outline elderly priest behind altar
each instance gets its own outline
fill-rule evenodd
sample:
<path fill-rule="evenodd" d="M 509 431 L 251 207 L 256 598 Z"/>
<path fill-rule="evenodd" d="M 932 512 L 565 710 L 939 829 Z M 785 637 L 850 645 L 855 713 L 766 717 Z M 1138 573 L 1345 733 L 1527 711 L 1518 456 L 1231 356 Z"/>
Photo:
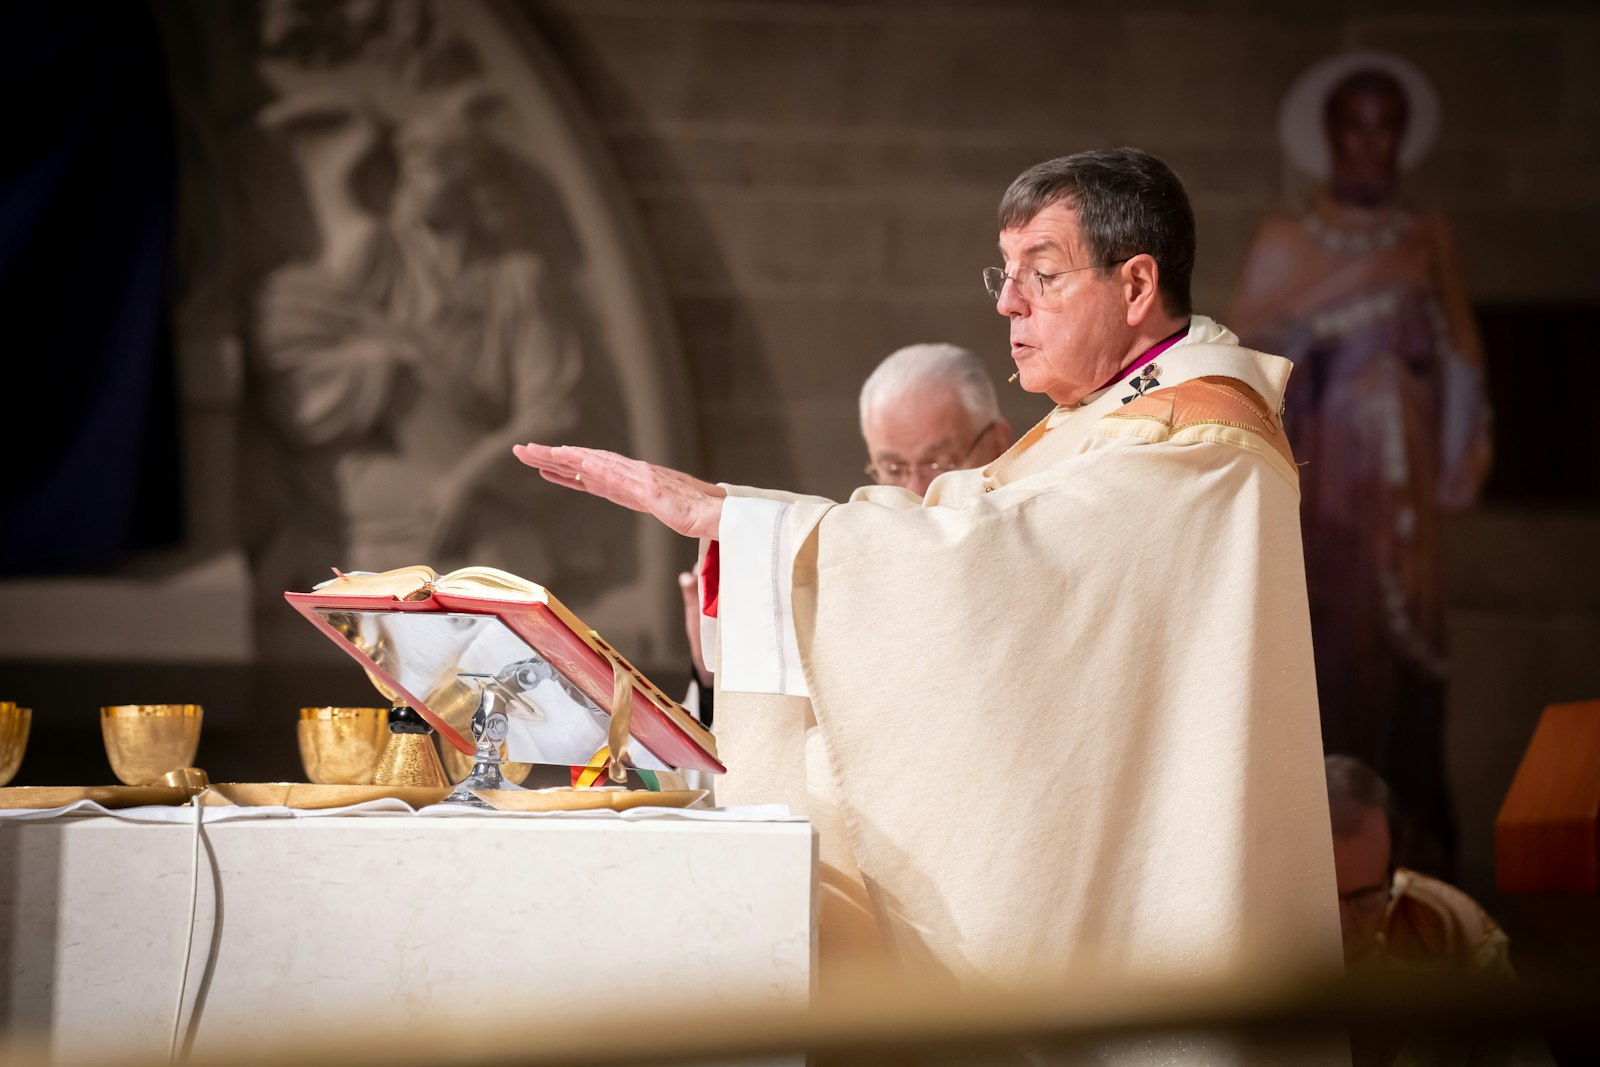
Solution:
<path fill-rule="evenodd" d="M 718 801 L 788 800 L 818 826 L 824 863 L 823 962 L 850 946 L 881 943 L 895 960 L 968 980 L 1001 981 L 1073 971 L 1121 976 L 1223 977 L 1244 970 L 1337 969 L 1342 955 L 1299 529 L 1297 472 L 1279 420 L 1290 363 L 1240 347 L 1232 333 L 1189 307 L 1195 224 L 1183 186 L 1165 163 L 1132 149 L 1085 152 L 1031 167 L 1010 186 L 999 207 L 1001 266 L 983 272 L 1009 334 L 1021 386 L 1056 401 L 1051 413 L 987 468 L 942 474 L 923 497 L 890 485 L 859 489 L 848 503 L 712 483 L 605 452 L 530 444 L 514 451 L 547 479 L 652 514 L 685 536 L 717 539 L 704 572 L 708 609 L 719 617 L 716 670 L 719 751 L 731 770 Z"/>

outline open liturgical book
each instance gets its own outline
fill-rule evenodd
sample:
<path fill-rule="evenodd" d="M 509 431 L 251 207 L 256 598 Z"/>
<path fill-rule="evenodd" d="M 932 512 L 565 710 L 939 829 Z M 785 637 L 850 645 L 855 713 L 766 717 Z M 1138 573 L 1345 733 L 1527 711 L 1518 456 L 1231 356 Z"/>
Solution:
<path fill-rule="evenodd" d="M 626 767 L 648 772 L 685 769 L 722 773 L 714 736 L 542 586 L 492 567 L 466 567 L 442 576 L 420 564 L 379 573 L 342 573 L 308 593 L 284 593 L 290 604 L 362 665 L 376 686 L 390 699 L 407 702 L 464 754 L 474 750 L 470 722 L 485 686 L 494 686 L 504 698 L 509 724 L 505 755 L 511 760 L 587 768 L 578 784 L 590 784 L 604 769 L 620 782 Z"/>

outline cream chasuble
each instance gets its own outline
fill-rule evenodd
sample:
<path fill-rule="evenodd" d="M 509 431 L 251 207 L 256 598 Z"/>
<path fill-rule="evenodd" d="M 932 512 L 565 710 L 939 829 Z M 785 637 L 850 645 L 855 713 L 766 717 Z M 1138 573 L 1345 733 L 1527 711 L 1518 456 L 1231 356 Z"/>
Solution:
<path fill-rule="evenodd" d="M 1186 338 L 1160 355 L 1142 384 L 1140 360 L 1113 386 L 1075 408 L 1060 408 L 987 469 L 944 474 L 923 499 L 887 486 L 858 490 L 849 504 L 730 486 L 720 533 L 718 749 L 730 768 L 718 802 L 789 801 L 818 827 L 824 868 L 823 949 L 828 954 L 881 936 L 896 959 L 970 980 L 1017 980 L 1090 967 L 1120 976 L 1222 977 L 1241 967 L 1338 968 L 1341 949 L 1299 530 L 1297 476 L 1278 423 L 1289 362 L 1240 348 L 1232 334 L 1197 315 Z"/>

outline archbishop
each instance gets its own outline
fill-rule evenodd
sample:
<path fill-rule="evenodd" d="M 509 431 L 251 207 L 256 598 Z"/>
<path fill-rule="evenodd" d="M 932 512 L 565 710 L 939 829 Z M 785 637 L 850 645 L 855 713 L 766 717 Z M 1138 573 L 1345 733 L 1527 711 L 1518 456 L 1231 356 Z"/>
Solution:
<path fill-rule="evenodd" d="M 715 539 L 704 573 L 708 610 L 714 611 L 719 751 L 730 768 L 719 802 L 784 799 L 809 814 L 822 836 L 825 951 L 882 945 L 898 961 L 970 982 L 1080 973 L 1208 979 L 1248 970 L 1338 968 L 1340 939 L 1298 513 L 1298 474 L 1280 422 L 1290 362 L 1241 347 L 1232 332 L 1190 308 L 1195 221 L 1182 183 L 1165 163 L 1134 149 L 1084 152 L 1031 167 L 1007 189 L 999 207 L 999 266 L 984 271 L 1023 388 L 1054 400 L 1053 411 L 989 466 L 940 475 L 923 498 L 892 485 L 862 488 L 847 502 L 707 482 L 617 455 L 574 447 L 518 446 L 517 456 L 552 481 L 652 514 L 685 536 Z"/>

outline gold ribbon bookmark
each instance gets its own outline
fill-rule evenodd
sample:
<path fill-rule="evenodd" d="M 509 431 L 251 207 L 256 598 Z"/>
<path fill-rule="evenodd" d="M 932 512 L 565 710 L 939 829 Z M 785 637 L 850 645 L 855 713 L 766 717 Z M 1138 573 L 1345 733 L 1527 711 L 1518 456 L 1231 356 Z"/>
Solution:
<path fill-rule="evenodd" d="M 632 696 L 634 685 L 631 672 L 618 656 L 603 643 L 598 643 L 598 649 L 613 669 L 614 681 L 608 737 L 608 747 L 611 755 L 608 773 L 610 780 L 617 783 L 625 783 L 627 774 L 625 763 L 631 734 Z"/>

